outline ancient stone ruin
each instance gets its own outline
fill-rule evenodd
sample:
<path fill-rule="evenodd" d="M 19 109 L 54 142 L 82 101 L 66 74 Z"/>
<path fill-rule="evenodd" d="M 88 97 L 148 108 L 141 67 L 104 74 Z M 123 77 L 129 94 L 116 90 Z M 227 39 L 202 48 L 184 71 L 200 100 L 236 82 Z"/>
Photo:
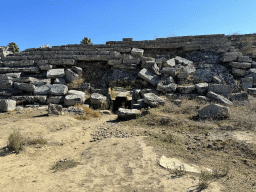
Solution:
<path fill-rule="evenodd" d="M 165 99 L 159 97 L 164 94 L 169 100 L 174 100 L 182 96 L 206 101 L 215 100 L 226 105 L 232 105 L 232 102 L 247 100 L 249 94 L 256 95 L 256 90 L 255 86 L 256 80 L 256 54 L 253 53 L 256 34 L 246 35 L 209 35 L 159 38 L 155 40 L 135 41 L 131 38 L 125 38 L 121 41 L 110 41 L 105 44 L 97 44 L 93 45 L 77 44 L 58 46 L 43 46 L 39 48 L 33 48 L 17 53 L 8 52 L 6 47 L 0 47 L 0 111 L 7 111 L 14 110 L 16 105 L 25 104 L 41 105 L 56 104 L 65 107 L 72 106 L 77 103 L 88 104 L 97 108 L 109 108 L 112 104 L 112 109 L 121 116 L 139 114 L 142 108 L 154 107 L 165 103 Z M 110 88 L 118 92 L 114 100 L 110 94 Z M 79 84 L 71 84 L 81 78 L 85 80 Z M 90 92 L 90 98 L 86 100 L 85 91 Z"/>

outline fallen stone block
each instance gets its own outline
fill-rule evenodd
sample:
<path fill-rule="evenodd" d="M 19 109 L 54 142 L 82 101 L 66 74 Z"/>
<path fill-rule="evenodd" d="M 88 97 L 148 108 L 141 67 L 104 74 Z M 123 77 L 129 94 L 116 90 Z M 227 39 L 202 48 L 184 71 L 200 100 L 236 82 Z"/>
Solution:
<path fill-rule="evenodd" d="M 251 68 L 251 63 L 237 62 L 231 62 L 230 64 L 232 68 L 234 68 L 247 69 Z"/>
<path fill-rule="evenodd" d="M 36 86 L 30 83 L 21 83 L 15 82 L 14 84 L 14 88 L 15 88 L 25 91 L 33 93 L 35 89 Z"/>
<path fill-rule="evenodd" d="M 7 99 L 0 99 L 0 112 L 5 112 L 14 111 L 16 107 L 16 102 L 15 100 Z"/>
<path fill-rule="evenodd" d="M 65 95 L 68 91 L 68 87 L 66 85 L 60 84 L 54 84 L 50 86 L 50 94 L 53 95 Z"/>
<path fill-rule="evenodd" d="M 143 56 L 144 50 L 143 49 L 133 48 L 131 51 L 131 55 L 134 56 Z"/>
<path fill-rule="evenodd" d="M 229 94 L 233 92 L 234 89 L 233 89 L 231 85 L 215 84 L 209 84 L 208 92 L 209 90 L 209 92 L 213 92 L 224 96 L 228 96 Z"/>
<path fill-rule="evenodd" d="M 82 77 L 82 73 L 83 71 L 81 67 L 78 67 L 74 66 L 73 65 L 72 70 L 80 76 L 78 77 Z"/>
<path fill-rule="evenodd" d="M 208 83 L 199 83 L 195 85 L 195 87 L 198 93 L 201 94 L 205 94 L 208 90 Z"/>
<path fill-rule="evenodd" d="M 53 104 L 48 104 L 48 116 L 53 115 L 63 115 L 64 114 L 62 110 L 62 106 L 61 105 Z"/>
<path fill-rule="evenodd" d="M 40 85 L 36 86 L 34 91 L 34 95 L 48 95 L 50 92 L 51 85 L 49 84 L 43 84 L 45 85 Z"/>
<path fill-rule="evenodd" d="M 135 109 L 131 109 L 119 108 L 117 112 L 118 118 L 121 120 L 127 120 L 134 119 L 139 115 L 141 114 L 140 110 Z"/>
<path fill-rule="evenodd" d="M 24 102 L 29 103 L 33 103 L 38 102 L 42 104 L 45 104 L 46 102 L 47 96 L 35 95 L 24 95 L 22 96 L 14 96 L 10 97 L 13 99 L 11 100 L 15 100 L 17 104 L 23 103 Z"/>
<path fill-rule="evenodd" d="M 178 70 L 174 68 L 168 67 L 163 67 L 161 71 L 161 73 L 166 74 L 168 74 L 173 77 L 176 77 Z"/>
<path fill-rule="evenodd" d="M 101 94 L 97 93 L 92 93 L 94 94 L 91 94 L 90 98 L 91 104 L 98 105 L 103 105 L 106 101 L 107 98 Z"/>
<path fill-rule="evenodd" d="M 52 96 L 48 98 L 47 99 L 47 103 L 46 101 L 47 104 L 51 103 L 54 104 L 58 104 L 62 102 L 60 101 L 64 101 L 64 96 Z"/>
<path fill-rule="evenodd" d="M 177 89 L 178 92 L 184 94 L 188 94 L 194 91 L 195 89 L 195 85 L 188 85 L 186 86 L 178 86 Z"/>
<path fill-rule="evenodd" d="M 196 100 L 201 103 L 210 102 L 211 100 L 211 99 L 205 96 L 198 96 L 197 95 Z"/>
<path fill-rule="evenodd" d="M 232 102 L 235 101 L 248 101 L 248 94 L 246 93 L 231 93 L 230 98 L 230 99 Z"/>
<path fill-rule="evenodd" d="M 65 75 L 64 69 L 52 69 L 47 71 L 47 76 L 46 74 L 47 78 L 52 78 L 53 79 L 58 78 L 66 76 Z"/>
<path fill-rule="evenodd" d="M 247 72 L 246 70 L 236 68 L 232 68 L 232 73 L 237 76 L 245 76 Z"/>
<path fill-rule="evenodd" d="M 71 70 L 72 69 L 67 69 L 66 72 L 65 79 L 67 83 L 70 83 L 78 79 L 79 79 L 79 75 Z"/>
<path fill-rule="evenodd" d="M 248 88 L 247 90 L 250 95 L 256 96 L 256 88 Z"/>
<path fill-rule="evenodd" d="M 166 101 L 166 100 L 158 96 L 153 93 L 145 93 L 144 96 L 144 102 L 152 107 L 156 107 L 160 105 L 164 105 Z"/>
<path fill-rule="evenodd" d="M 45 71 L 51 70 L 53 67 L 53 65 L 47 64 L 40 64 L 39 66 L 40 70 Z M 47 59 L 47 61 L 48 61 L 48 60 Z"/>
<path fill-rule="evenodd" d="M 189 74 L 186 70 L 182 70 L 177 73 L 177 78 L 182 79 L 186 79 L 189 75 Z"/>
<path fill-rule="evenodd" d="M 83 102 L 83 97 L 80 95 L 66 95 L 64 101 L 64 105 L 69 106 L 73 106 L 77 104 L 82 104 Z"/>
<path fill-rule="evenodd" d="M 247 90 L 248 88 L 252 88 L 253 81 L 253 77 L 248 77 L 240 79 L 242 80 L 242 88 L 243 90 Z"/>
<path fill-rule="evenodd" d="M 232 102 L 226 98 L 213 92 L 209 91 L 206 96 L 213 99 L 217 100 L 217 101 L 227 105 L 232 105 Z"/>
<path fill-rule="evenodd" d="M 173 58 L 168 60 L 167 59 L 164 63 L 163 61 L 163 67 L 174 67 L 175 65 L 175 59 Z"/>
<path fill-rule="evenodd" d="M 156 90 L 164 93 L 168 93 L 175 92 L 177 87 L 177 84 L 173 83 L 171 83 L 167 85 L 163 85 L 163 83 L 161 82 L 159 83 L 158 84 Z"/>
<path fill-rule="evenodd" d="M 226 52 L 220 60 L 223 62 L 231 62 L 236 61 L 238 57 L 242 57 L 244 55 L 242 53 L 238 52 Z"/>
<path fill-rule="evenodd" d="M 2 79 L 0 81 L 0 88 L 12 88 L 13 86 L 13 81 L 12 80 Z"/>
<path fill-rule="evenodd" d="M 229 108 L 218 104 L 211 104 L 199 110 L 198 111 L 199 118 L 226 118 L 230 116 Z"/>
<path fill-rule="evenodd" d="M 147 69 L 145 68 L 141 70 L 138 75 L 140 77 L 151 84 L 155 86 L 157 85 L 160 80 L 160 77 L 156 76 L 158 75 L 155 75 Z"/>
<path fill-rule="evenodd" d="M 188 65 L 193 64 L 193 62 L 181 57 L 177 56 L 176 55 L 175 60 L 177 63 L 177 64 L 181 64 L 185 66 Z"/>
<path fill-rule="evenodd" d="M 251 58 L 248 56 L 239 56 L 238 58 L 238 62 L 247 62 L 252 63 L 252 58 Z"/>

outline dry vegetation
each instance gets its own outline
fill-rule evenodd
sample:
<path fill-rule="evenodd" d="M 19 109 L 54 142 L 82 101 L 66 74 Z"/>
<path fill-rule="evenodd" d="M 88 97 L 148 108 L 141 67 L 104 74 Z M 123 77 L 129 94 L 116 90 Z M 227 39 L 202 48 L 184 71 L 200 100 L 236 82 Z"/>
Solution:
<path fill-rule="evenodd" d="M 86 107 L 80 104 L 76 104 L 75 107 L 81 108 L 83 109 L 85 113 L 84 115 L 76 116 L 75 118 L 79 120 L 88 120 L 92 118 L 96 118 L 100 117 L 100 113 L 99 112 L 88 107 Z"/>
<path fill-rule="evenodd" d="M 202 190 L 208 187 L 211 182 L 216 180 L 220 182 L 226 187 L 227 191 L 251 191 L 255 189 L 256 181 L 255 171 L 256 161 L 255 159 L 256 155 L 255 145 L 249 144 L 245 145 L 246 142 L 240 141 L 232 137 L 237 133 L 255 135 L 256 117 L 256 99 L 249 96 L 250 102 L 237 103 L 230 107 L 231 116 L 227 119 L 206 119 L 202 120 L 195 118 L 198 110 L 206 105 L 193 100 L 182 99 L 182 105 L 178 106 L 171 102 L 166 103 L 165 106 L 151 109 L 149 114 L 134 120 L 122 123 L 132 126 L 140 127 L 140 133 L 148 136 L 148 144 L 154 146 L 158 149 L 164 150 L 167 156 L 180 158 L 186 161 L 195 163 L 212 169 L 212 173 L 202 172 L 198 177 L 199 179 L 198 190 Z M 186 172 L 182 168 L 171 171 L 175 175 L 181 175 Z"/>

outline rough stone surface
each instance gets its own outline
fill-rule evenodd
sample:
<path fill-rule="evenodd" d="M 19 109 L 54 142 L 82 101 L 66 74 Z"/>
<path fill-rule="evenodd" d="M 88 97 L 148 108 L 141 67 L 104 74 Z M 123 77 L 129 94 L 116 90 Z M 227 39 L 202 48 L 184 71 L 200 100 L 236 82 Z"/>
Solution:
<path fill-rule="evenodd" d="M 54 80 L 54 84 L 66 84 L 66 82 L 64 78 L 57 78 Z"/>
<path fill-rule="evenodd" d="M 253 81 L 253 77 L 245 77 L 247 78 L 243 78 L 241 79 L 242 83 L 241 82 L 242 88 L 243 90 L 247 90 L 248 88 L 252 88 Z"/>
<path fill-rule="evenodd" d="M 248 88 L 247 90 L 250 95 L 256 96 L 256 88 Z"/>
<path fill-rule="evenodd" d="M 71 70 L 72 69 L 67 69 L 66 72 L 65 79 L 67 83 L 73 82 L 74 80 L 79 79 L 79 75 Z"/>
<path fill-rule="evenodd" d="M 104 104 L 104 103 L 106 100 L 107 99 L 106 96 L 101 95 L 103 94 L 96 93 L 92 93 L 94 94 L 91 94 L 90 98 L 91 104 L 100 105 Z"/>
<path fill-rule="evenodd" d="M 198 93 L 201 94 L 205 94 L 208 90 L 208 83 L 199 83 L 195 85 L 195 87 Z"/>
<path fill-rule="evenodd" d="M 156 75 L 155 75 L 148 70 L 148 69 L 145 68 L 141 70 L 138 75 L 140 77 L 151 84 L 155 86 L 157 85 L 160 80 L 160 77 Z"/>
<path fill-rule="evenodd" d="M 232 93 L 230 96 L 230 100 L 233 102 L 234 101 L 248 101 L 248 94 L 246 93 Z"/>
<path fill-rule="evenodd" d="M 231 85 L 215 84 L 209 84 L 208 92 L 209 91 L 225 96 L 226 96 L 233 92 L 233 87 L 232 89 Z"/>
<path fill-rule="evenodd" d="M 177 87 L 177 84 L 173 83 L 172 83 L 165 85 L 161 82 L 157 84 L 157 86 L 156 90 L 161 92 L 168 93 L 175 92 Z"/>
<path fill-rule="evenodd" d="M 145 93 L 144 96 L 144 102 L 149 105 L 153 107 L 156 107 L 160 105 L 164 105 L 166 101 L 164 101 L 166 100 L 158 96 L 153 93 Z"/>
<path fill-rule="evenodd" d="M 118 118 L 121 119 L 125 120 L 134 119 L 139 115 L 141 114 L 140 110 L 135 109 L 131 109 L 119 108 L 117 112 Z"/>
<path fill-rule="evenodd" d="M 52 70 L 48 70 L 47 73 L 47 78 L 52 78 L 52 79 L 64 77 L 65 75 L 64 69 L 50 69 Z"/>
<path fill-rule="evenodd" d="M 206 96 L 215 100 L 217 100 L 217 101 L 227 105 L 232 105 L 232 102 L 230 101 L 226 98 L 213 92 L 209 91 Z"/>
<path fill-rule="evenodd" d="M 48 115 L 63 115 L 62 106 L 61 105 L 53 104 L 48 104 Z"/>
<path fill-rule="evenodd" d="M 50 94 L 53 95 L 57 95 L 55 96 L 60 95 L 65 95 L 68 91 L 68 87 L 66 85 L 60 84 L 54 84 L 50 86 Z"/>
<path fill-rule="evenodd" d="M 144 50 L 143 49 L 133 48 L 131 51 L 131 55 L 134 56 L 143 56 Z"/>
<path fill-rule="evenodd" d="M 174 67 L 175 65 L 175 59 L 173 58 L 168 60 L 164 62 L 163 63 L 163 67 Z"/>
<path fill-rule="evenodd" d="M 72 106 L 78 104 L 82 104 L 84 99 L 81 95 L 76 95 L 70 94 L 72 95 L 66 95 L 64 101 L 64 105 L 67 106 Z"/>
<path fill-rule="evenodd" d="M 15 88 L 19 89 L 24 91 L 33 93 L 35 89 L 36 86 L 32 84 L 28 83 L 21 83 L 15 82 L 14 85 Z"/>
<path fill-rule="evenodd" d="M 245 76 L 247 72 L 246 70 L 235 68 L 233 68 L 232 71 L 233 74 L 237 76 Z"/>
<path fill-rule="evenodd" d="M 5 112 L 14 111 L 16 107 L 16 102 L 15 100 L 7 99 L 0 99 L 0 112 Z"/>
<path fill-rule="evenodd" d="M 12 96 L 11 99 L 16 101 L 17 104 L 23 103 L 24 102 L 29 103 L 33 103 L 38 102 L 42 104 L 45 104 L 46 102 L 47 96 L 35 95 L 24 95 L 22 96 Z"/>
<path fill-rule="evenodd" d="M 178 86 L 177 89 L 178 92 L 184 94 L 188 94 L 194 91 L 195 89 L 195 85 L 188 85 L 186 86 Z"/>
<path fill-rule="evenodd" d="M 230 116 L 229 108 L 218 104 L 211 104 L 207 106 L 199 110 L 198 109 L 198 114 L 200 118 L 225 118 Z"/>
<path fill-rule="evenodd" d="M 34 91 L 34 95 L 48 95 L 50 92 L 51 85 L 47 84 L 43 85 L 40 85 L 36 86 Z"/>

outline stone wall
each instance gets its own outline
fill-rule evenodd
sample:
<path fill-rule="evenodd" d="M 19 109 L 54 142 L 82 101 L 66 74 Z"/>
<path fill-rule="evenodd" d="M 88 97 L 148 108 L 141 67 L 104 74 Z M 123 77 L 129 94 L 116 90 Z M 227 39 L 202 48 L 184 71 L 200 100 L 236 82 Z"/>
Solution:
<path fill-rule="evenodd" d="M 121 41 L 109 41 L 105 44 L 87 45 L 79 44 L 48 47 L 32 48 L 18 53 L 12 54 L 6 50 L 6 47 L 0 47 L 0 98 L 17 99 L 30 98 L 31 102 L 36 101 L 48 103 L 53 101 L 57 103 L 64 101 L 64 97 L 72 93 L 67 89 L 66 85 L 81 77 L 85 80 L 81 88 L 73 88 L 71 89 L 82 90 L 87 89 L 93 92 L 99 89 L 106 90 L 110 87 L 132 85 L 133 88 L 148 88 L 155 89 L 159 92 L 178 92 L 182 94 L 197 92 L 195 87 L 179 88 L 184 85 L 192 85 L 198 83 L 214 83 L 232 86 L 232 92 L 236 92 L 242 88 L 237 85 L 236 80 L 250 82 L 242 79 L 248 78 L 252 78 L 252 82 L 251 89 L 256 81 L 256 63 L 253 61 L 256 57 L 254 53 L 256 38 L 256 34 L 225 36 L 227 35 L 210 35 L 158 38 L 156 40 L 134 41 L 130 38 L 125 38 Z"/>

